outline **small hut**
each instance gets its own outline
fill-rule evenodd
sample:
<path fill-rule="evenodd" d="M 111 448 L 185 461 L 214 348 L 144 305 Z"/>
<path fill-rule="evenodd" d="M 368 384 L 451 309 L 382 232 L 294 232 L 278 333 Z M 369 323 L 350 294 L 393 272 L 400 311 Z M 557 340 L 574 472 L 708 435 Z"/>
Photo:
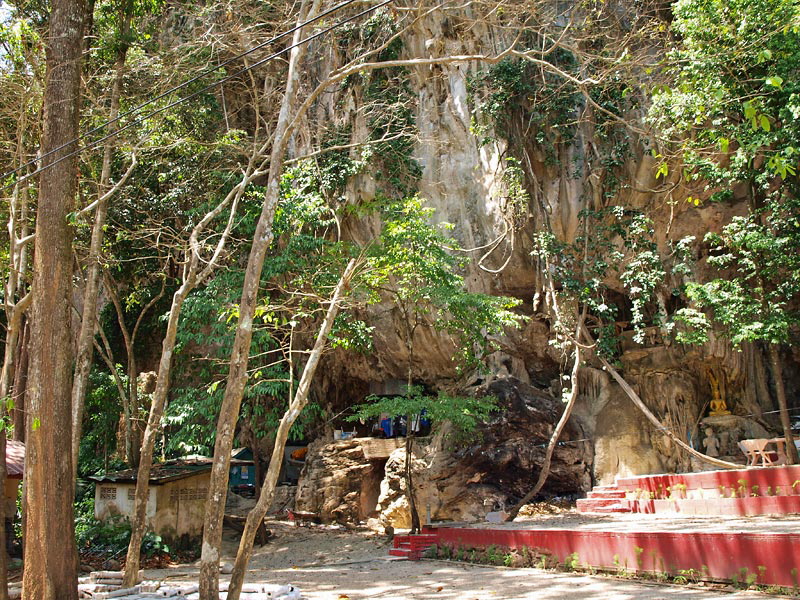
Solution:
<path fill-rule="evenodd" d="M 153 465 L 149 482 L 149 494 L 146 511 L 148 528 L 167 540 L 177 540 L 201 537 L 212 461 L 204 457 L 190 457 Z M 132 518 L 133 514 L 137 474 L 136 470 L 130 469 L 91 478 L 95 481 L 95 517 L 99 520 L 106 520 L 115 516 Z"/>

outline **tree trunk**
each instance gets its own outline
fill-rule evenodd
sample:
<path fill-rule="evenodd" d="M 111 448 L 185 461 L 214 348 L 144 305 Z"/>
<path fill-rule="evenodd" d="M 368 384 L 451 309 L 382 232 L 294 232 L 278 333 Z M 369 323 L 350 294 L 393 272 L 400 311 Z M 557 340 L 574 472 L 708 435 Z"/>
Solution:
<path fill-rule="evenodd" d="M 6 514 L 6 501 L 4 496 L 0 501 L 0 600 L 8 600 L 7 544 L 6 529 L 5 522 L 10 517 Z M 7 477 L 6 456 L 6 436 L 4 431 L 0 437 L 0 481 L 5 482 Z M 0 412 L 4 418 L 7 412 L 3 408 Z"/>
<path fill-rule="evenodd" d="M 161 429 L 160 425 L 169 390 L 169 383 L 172 357 L 175 345 L 178 324 L 183 303 L 193 285 L 185 283 L 174 294 L 165 337 L 162 343 L 162 349 L 156 386 L 152 400 L 147 424 L 143 436 L 138 469 L 131 532 L 124 573 L 123 588 L 136 586 L 140 560 L 141 546 L 146 529 L 146 511 L 149 492 L 149 482 L 156 439 Z"/>
<path fill-rule="evenodd" d="M 286 149 L 289 141 L 287 132 L 294 113 L 299 77 L 298 64 L 305 52 L 305 46 L 295 46 L 291 51 L 287 75 L 287 82 L 274 134 L 267 185 L 261 213 L 257 223 L 245 272 L 237 326 L 231 353 L 229 372 L 219 418 L 204 526 L 199 583 L 201 600 L 217 600 L 219 592 L 219 565 L 222 536 L 222 525 L 228 482 L 231 450 L 246 380 L 252 334 L 253 319 L 264 260 L 273 238 L 272 224 L 279 197 L 279 181 L 282 173 Z M 303 22 L 310 14 L 315 13 L 320 0 L 313 0 L 314 5 L 307 15 L 305 0 L 300 8 L 298 23 Z M 293 37 L 293 45 L 301 40 L 303 28 L 298 28 Z"/>
<path fill-rule="evenodd" d="M 284 453 L 289 431 L 307 403 L 311 384 L 339 308 L 341 300 L 355 271 L 356 262 L 353 258 L 347 266 L 335 289 L 325 318 L 321 326 L 311 353 L 304 369 L 297 391 L 279 425 L 273 450 L 266 477 L 257 503 L 248 515 L 238 550 L 228 590 L 227 600 L 239 600 L 246 569 L 250 559 L 256 534 L 274 497 L 274 492 L 283 462 Z"/>
<path fill-rule="evenodd" d="M 798 452 L 794 442 L 789 414 L 785 388 L 782 371 L 782 367 L 777 344 L 769 344 L 768 350 L 775 383 L 776 397 L 778 402 L 780 418 L 786 444 L 786 453 L 789 464 L 798 464 Z"/>
<path fill-rule="evenodd" d="M 522 507 L 538 494 L 544 485 L 549 475 L 552 459 L 558 440 L 570 417 L 578 396 L 578 376 L 581 359 L 581 346 L 576 343 L 573 367 L 571 373 L 571 388 L 569 397 L 563 412 L 552 434 L 548 444 L 537 482 L 534 486 L 509 512 L 505 520 L 510 522 L 514 520 Z M 578 330 L 579 332 L 583 321 L 583 316 L 581 318 Z"/>
<path fill-rule="evenodd" d="M 234 224 L 238 204 L 253 176 L 251 163 L 242 179 L 213 210 L 209 211 L 192 230 L 189 241 L 189 256 L 183 276 L 183 283 L 173 295 L 173 301 L 169 312 L 167 328 L 163 342 L 155 389 L 153 393 L 147 424 L 143 435 L 138 466 L 131 537 L 127 553 L 123 587 L 134 587 L 139 569 L 141 546 L 146 528 L 146 510 L 149 493 L 149 482 L 156 439 L 161 432 L 161 421 L 168 398 L 172 361 L 183 304 L 192 290 L 211 275 L 226 244 Z M 213 254 L 199 274 L 201 246 L 199 236 L 213 219 L 219 215 L 229 203 L 231 207 L 226 227 L 220 236 Z"/>
<path fill-rule="evenodd" d="M 7 322 L 3 365 L 0 374 L 0 397 L 4 401 L 12 393 L 18 359 L 21 352 L 20 338 L 24 327 L 24 315 L 33 297 L 29 294 L 18 302 L 10 307 L 10 317 Z"/>
<path fill-rule="evenodd" d="M 404 474 L 406 482 L 408 500 L 411 519 L 411 528 L 410 533 L 415 534 L 419 533 L 421 529 L 421 524 L 413 485 L 413 434 L 411 431 L 411 424 L 410 417 L 407 415 L 407 427 L 405 445 L 405 455 Z"/>
<path fill-rule="evenodd" d="M 139 328 L 143 322 L 146 315 L 165 294 L 166 277 L 162 278 L 162 283 L 159 293 L 149 300 L 139 313 L 132 330 L 128 329 L 125 320 L 125 314 L 114 281 L 107 273 L 107 280 L 106 287 L 115 309 L 120 330 L 122 334 L 126 350 L 128 383 L 127 394 L 122 394 L 124 420 L 125 446 L 125 461 L 134 468 L 138 468 L 139 464 L 140 441 L 141 429 L 134 424 L 138 422 L 138 378 L 139 372 L 135 352 L 135 345 Z M 113 373 L 117 371 L 110 367 Z"/>
<path fill-rule="evenodd" d="M 25 397 L 26 395 L 29 355 L 30 324 L 28 319 L 24 319 L 24 324 L 22 328 L 22 335 L 19 345 L 19 355 L 15 371 L 12 392 L 13 410 L 12 408 L 13 439 L 24 443 L 25 439 Z"/>
<path fill-rule="evenodd" d="M 115 146 L 115 138 L 111 136 L 105 145 L 98 197 L 87 262 L 88 266 L 84 291 L 80 330 L 77 345 L 72 393 L 72 415 L 73 431 L 72 454 L 74 477 L 77 483 L 78 458 L 82 428 L 83 410 L 89 375 L 92 366 L 93 342 L 96 327 L 98 295 L 100 284 L 100 257 L 104 234 L 109 198 L 106 192 L 109 185 L 112 159 Z M 118 51 L 115 67 L 115 78 L 111 94 L 109 119 L 113 122 L 109 129 L 110 136 L 118 129 L 115 120 L 118 116 L 127 49 L 127 45 L 122 45 Z M 127 21 L 121 26 L 124 34 L 128 31 Z"/>
<path fill-rule="evenodd" d="M 413 475 L 413 436 L 411 415 L 406 415 L 406 433 L 405 448 L 404 477 L 406 484 L 406 492 L 411 520 L 411 535 L 420 533 L 421 526 L 414 488 Z M 410 396 L 412 392 L 413 380 L 414 336 L 418 323 L 415 318 L 415 324 L 411 326 L 410 311 L 404 305 L 401 309 L 406 327 L 406 347 L 408 355 L 408 361 L 406 395 Z"/>
<path fill-rule="evenodd" d="M 75 150 L 79 131 L 81 67 L 85 3 L 81 0 L 52 0 L 49 19 L 42 147 L 43 159 L 38 201 L 32 292 L 30 367 L 26 402 L 28 411 L 25 470 L 26 518 L 22 600 L 77 600 L 77 553 L 74 534 L 71 451 L 72 417 L 71 405 L 72 339 L 70 332 L 72 288 L 72 230 L 68 223 L 68 214 L 73 212 L 77 190 L 77 155 L 50 166 L 56 160 Z M 48 156 L 50 152 L 61 146 L 66 147 Z"/>
<path fill-rule="evenodd" d="M 137 424 L 139 416 L 138 397 L 138 366 L 135 355 L 135 350 L 132 343 L 128 350 L 128 360 L 127 364 L 129 415 L 129 419 L 125 426 L 129 436 L 130 454 L 126 457 L 126 461 L 133 468 L 138 468 L 140 461 L 140 430 Z"/>
<path fill-rule="evenodd" d="M 0 418 L 7 420 L 10 416 L 9 411 L 14 408 L 7 402 L 7 398 L 12 398 L 12 380 L 15 374 L 15 356 L 20 353 L 19 346 L 21 342 L 19 333 L 23 325 L 23 314 L 32 296 L 28 295 L 24 300 L 19 302 L 11 308 L 12 317 L 7 326 L 7 332 L 4 362 L 0 382 Z M 6 503 L 3 498 L 0 502 L 0 600 L 7 600 L 8 595 L 7 584 L 7 544 L 5 522 L 10 516 L 5 514 Z M 3 428 L 0 432 L 0 481 L 5 482 L 7 477 L 6 456 L 6 449 L 7 431 Z"/>

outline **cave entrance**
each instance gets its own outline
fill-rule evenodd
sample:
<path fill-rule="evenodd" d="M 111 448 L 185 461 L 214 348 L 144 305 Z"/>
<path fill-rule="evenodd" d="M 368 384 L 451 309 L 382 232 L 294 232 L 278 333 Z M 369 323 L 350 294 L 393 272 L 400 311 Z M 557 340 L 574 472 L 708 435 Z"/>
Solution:
<path fill-rule="evenodd" d="M 389 458 L 377 458 L 369 461 L 370 469 L 365 474 L 361 482 L 360 499 L 360 519 L 363 520 L 378 516 L 376 509 L 380 495 L 380 485 L 385 476 L 385 467 Z"/>
<path fill-rule="evenodd" d="M 365 438 L 362 443 L 363 456 L 371 467 L 362 475 L 359 500 L 360 519 L 364 520 L 378 515 L 376 509 L 380 495 L 380 487 L 386 473 L 386 466 L 389 457 L 393 451 L 405 444 L 404 438 Z"/>

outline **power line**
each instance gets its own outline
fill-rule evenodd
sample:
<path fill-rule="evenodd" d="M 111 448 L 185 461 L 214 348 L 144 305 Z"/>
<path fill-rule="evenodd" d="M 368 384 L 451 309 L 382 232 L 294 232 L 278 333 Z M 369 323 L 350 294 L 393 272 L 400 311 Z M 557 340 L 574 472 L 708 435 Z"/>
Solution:
<path fill-rule="evenodd" d="M 86 145 L 63 156 L 10 183 L 3 185 L 0 189 L 5 189 L 31 178 L 67 159 L 88 149 L 92 148 L 143 121 L 190 100 L 280 56 L 293 49 L 316 39 L 346 24 L 389 4 L 395 0 L 385 0 L 377 4 L 305 38 L 296 44 L 292 44 L 262 59 L 195 92 L 137 118 L 111 133 L 90 142 Z M 346 0 L 346 1 L 260 44 L 249 50 L 204 71 L 198 75 L 125 112 L 91 129 L 72 140 L 0 176 L 3 179 L 39 162 L 65 148 L 74 144 L 116 122 L 169 95 L 186 87 L 223 67 L 264 47 L 357 1 L 358 0 Z"/>
<path fill-rule="evenodd" d="M 25 168 L 43 160 L 49 156 L 87 137 L 161 99 L 171 94 L 187 87 L 193 83 L 230 64 L 268 45 L 273 43 L 307 25 L 315 22 L 352 3 L 357 0 L 346 0 L 346 1 L 288 30 L 283 32 L 245 52 L 231 58 L 213 67 L 209 68 L 192 78 L 158 95 L 119 115 L 115 118 L 105 122 L 85 132 L 76 138 L 50 151 L 44 155 L 36 158 L 2 175 L 1 179 L 20 171 Z M 36 171 L 23 179 L 34 175 L 42 171 Z"/>

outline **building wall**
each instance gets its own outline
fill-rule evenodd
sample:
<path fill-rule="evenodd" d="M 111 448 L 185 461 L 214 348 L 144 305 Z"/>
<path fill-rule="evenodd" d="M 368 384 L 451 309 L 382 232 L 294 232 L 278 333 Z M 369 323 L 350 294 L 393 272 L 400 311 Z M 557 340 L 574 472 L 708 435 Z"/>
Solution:
<path fill-rule="evenodd" d="M 108 483 L 96 483 L 95 488 L 95 517 L 99 520 L 106 520 L 115 516 L 120 516 L 131 519 L 133 515 L 135 492 L 135 483 Z M 152 527 L 152 520 L 156 513 L 156 501 L 155 486 L 150 486 L 146 512 L 149 527 Z"/>
<path fill-rule="evenodd" d="M 163 484 L 150 486 L 147 507 L 147 527 L 166 539 L 176 539 L 184 536 L 199 537 L 202 533 L 206 500 L 210 478 L 210 472 L 206 472 Z M 97 519 L 104 520 L 117 515 L 132 519 L 135 493 L 135 483 L 104 483 L 96 484 L 95 497 L 95 515 Z"/>
<path fill-rule="evenodd" d="M 210 479 L 210 472 L 206 472 L 168 483 L 157 487 L 157 509 L 153 523 L 154 530 L 163 537 L 169 539 L 176 539 L 184 536 L 193 537 L 200 537 L 202 533 L 207 496 Z"/>

